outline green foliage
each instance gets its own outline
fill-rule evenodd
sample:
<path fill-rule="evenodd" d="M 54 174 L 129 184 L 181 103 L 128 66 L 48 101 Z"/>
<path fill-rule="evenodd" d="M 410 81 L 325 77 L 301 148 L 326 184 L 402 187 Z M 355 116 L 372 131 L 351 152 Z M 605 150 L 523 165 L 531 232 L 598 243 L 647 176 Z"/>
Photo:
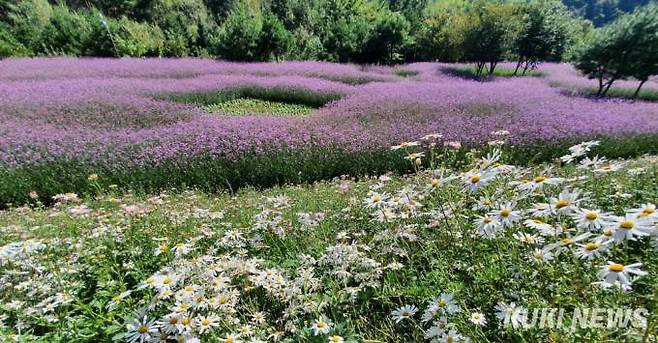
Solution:
<path fill-rule="evenodd" d="M 93 30 L 92 26 L 85 16 L 69 10 L 69 8 L 63 5 L 53 7 L 49 23 L 44 28 L 42 34 L 43 38 L 41 42 L 42 45 L 41 52 L 51 55 L 70 55 L 77 56 L 82 55 L 85 50 L 87 42 L 91 39 L 96 39 L 91 37 Z"/>
<path fill-rule="evenodd" d="M 243 87 L 211 92 L 179 93 L 162 95 L 161 98 L 183 103 L 189 103 L 208 106 L 232 100 L 244 98 L 257 99 L 268 101 L 304 105 L 309 107 L 318 108 L 330 102 L 340 98 L 343 94 L 315 92 L 307 89 L 301 88 L 275 87 L 267 88 L 256 86 Z"/>
<path fill-rule="evenodd" d="M 599 87 L 596 93 L 597 96 L 605 96 L 615 81 L 634 77 L 641 81 L 636 93 L 639 94 L 641 87 L 650 76 L 656 74 L 658 70 L 658 38 L 656 34 L 658 26 L 658 5 L 651 5 L 637 10 L 633 13 L 622 16 L 610 25 L 596 31 L 589 40 L 581 47 L 576 56 L 575 66 L 589 78 L 597 79 Z"/>
<path fill-rule="evenodd" d="M 282 22 L 274 15 L 269 14 L 264 17 L 259 42 L 260 56 L 266 60 L 274 59 L 274 60 L 278 61 L 289 53 L 293 44 L 293 38 L 291 33 L 287 31 Z"/>
<path fill-rule="evenodd" d="M 129 20 L 124 17 L 117 21 L 113 33 L 116 44 L 117 52 L 118 56 L 133 56 L 137 57 L 146 56 L 162 56 L 164 49 L 164 34 L 158 26 L 145 23 L 139 23 Z"/>
<path fill-rule="evenodd" d="M 548 60 L 559 61 L 567 48 L 569 36 L 569 30 L 568 19 L 570 16 L 563 5 L 553 2 L 540 3 L 530 4 L 521 8 L 519 14 L 520 18 L 519 25 L 512 44 L 512 52 L 518 61 L 517 68 L 523 67 L 523 75 L 530 69 L 534 69 L 539 62 Z"/>
<path fill-rule="evenodd" d="M 12 35 L 8 26 L 4 23 L 0 23 L 0 58 L 9 57 L 18 57 L 27 56 L 31 53 Z"/>
<path fill-rule="evenodd" d="M 5 3 L 6 10 L 3 16 L 3 21 L 6 22 L 17 42 L 23 45 L 30 52 L 35 53 L 42 49 L 41 42 L 45 28 L 49 25 L 51 16 L 53 11 L 47 0 L 24 0 L 16 2 L 9 2 Z"/>
<path fill-rule="evenodd" d="M 513 7 L 505 5 L 493 5 L 482 2 L 474 8 L 473 12 L 468 14 L 470 24 L 465 27 L 463 46 L 464 56 L 465 61 L 476 63 L 477 76 L 482 75 L 488 63 L 487 71 L 490 75 L 493 74 L 498 63 L 503 59 L 509 39 L 510 25 L 514 23 L 512 19 L 512 15 Z"/>
<path fill-rule="evenodd" d="M 293 104 L 256 99 L 242 98 L 229 100 L 216 104 L 209 105 L 202 107 L 207 111 L 213 113 L 218 112 L 235 115 L 250 115 L 254 114 L 276 116 L 301 116 L 306 115 L 312 112 L 315 108 L 304 105 Z"/>
<path fill-rule="evenodd" d="M 217 50 L 220 55 L 229 60 L 254 61 L 259 59 L 259 45 L 261 36 L 262 22 L 261 18 L 254 14 L 247 8 L 243 6 L 239 6 L 228 16 L 221 29 Z"/>
<path fill-rule="evenodd" d="M 399 55 L 400 48 L 407 42 L 410 28 L 410 24 L 402 14 L 395 12 L 389 12 L 377 17 L 369 34 L 367 44 L 367 53 L 370 58 L 378 62 L 389 64 L 394 63 L 402 59 Z"/>

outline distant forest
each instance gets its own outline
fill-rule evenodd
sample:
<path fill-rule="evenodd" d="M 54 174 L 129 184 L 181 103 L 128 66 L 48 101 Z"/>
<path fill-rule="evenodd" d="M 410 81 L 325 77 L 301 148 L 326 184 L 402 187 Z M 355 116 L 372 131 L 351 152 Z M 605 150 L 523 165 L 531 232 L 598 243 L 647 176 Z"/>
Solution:
<path fill-rule="evenodd" d="M 590 20 L 597 26 L 601 26 L 606 24 L 615 19 L 620 13 L 633 11 L 637 7 L 649 4 L 653 0 L 562 0 L 562 2 L 578 15 Z"/>

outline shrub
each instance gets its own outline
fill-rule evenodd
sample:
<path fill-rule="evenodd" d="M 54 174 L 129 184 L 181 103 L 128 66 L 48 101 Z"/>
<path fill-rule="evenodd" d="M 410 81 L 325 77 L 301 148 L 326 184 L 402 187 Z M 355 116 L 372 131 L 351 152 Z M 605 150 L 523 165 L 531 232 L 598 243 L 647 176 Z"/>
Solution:
<path fill-rule="evenodd" d="M 165 39 L 164 34 L 160 28 L 151 24 L 135 22 L 125 18 L 121 18 L 116 24 L 115 39 L 119 56 L 162 56 L 164 49 L 164 43 Z"/>
<path fill-rule="evenodd" d="M 261 19 L 252 13 L 246 7 L 239 5 L 228 17 L 221 28 L 217 50 L 220 56 L 229 60 L 253 61 L 259 59 L 259 46 L 261 35 L 262 23 Z"/>

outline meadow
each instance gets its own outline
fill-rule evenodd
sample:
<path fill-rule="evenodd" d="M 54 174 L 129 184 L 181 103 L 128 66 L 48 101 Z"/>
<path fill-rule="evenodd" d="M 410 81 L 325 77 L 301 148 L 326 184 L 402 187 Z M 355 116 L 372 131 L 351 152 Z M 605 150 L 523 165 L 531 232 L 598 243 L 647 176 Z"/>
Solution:
<path fill-rule="evenodd" d="M 467 65 L 420 63 L 389 67 L 312 62 L 232 63 L 200 59 L 87 59 L 53 58 L 0 60 L 0 340 L 24 342 L 442 342 L 651 342 L 658 339 L 658 104 L 650 99 L 658 84 L 650 79 L 640 99 L 592 98 L 587 91 L 596 85 L 565 64 L 545 64 L 527 76 L 512 76 L 513 64 L 502 64 L 494 76 L 474 80 Z M 540 327 L 532 323 L 533 308 L 641 310 L 638 315 L 581 322 L 567 316 L 562 326 Z M 625 80 L 614 84 L 619 95 L 633 91 L 637 83 Z"/>
<path fill-rule="evenodd" d="M 85 176 L 98 173 L 105 187 L 116 183 L 120 188 L 152 193 L 171 187 L 195 187 L 202 190 L 235 189 L 248 185 L 265 187 L 288 182 L 310 182 L 347 174 L 356 176 L 391 171 L 408 172 L 408 166 L 390 156 L 390 145 L 439 131 L 446 141 L 457 141 L 466 148 L 486 146 L 491 131 L 508 130 L 515 163 L 541 162 L 557 157 L 568 146 L 587 139 L 600 139 L 606 156 L 621 157 L 657 151 L 658 104 L 646 101 L 599 100 L 570 94 L 553 83 L 586 88 L 595 82 L 578 76 L 566 65 L 542 65 L 542 77 L 498 77 L 483 83 L 449 73 L 443 64 L 423 63 L 394 67 L 365 67 L 317 62 L 296 62 L 241 64 L 198 59 L 167 60 L 147 59 L 87 59 L 55 58 L 0 61 L 0 171 L 0 204 L 29 202 L 26 194 L 34 190 L 45 198 L 67 191 L 90 192 Z M 647 92 L 658 88 L 653 80 L 645 86 Z"/>

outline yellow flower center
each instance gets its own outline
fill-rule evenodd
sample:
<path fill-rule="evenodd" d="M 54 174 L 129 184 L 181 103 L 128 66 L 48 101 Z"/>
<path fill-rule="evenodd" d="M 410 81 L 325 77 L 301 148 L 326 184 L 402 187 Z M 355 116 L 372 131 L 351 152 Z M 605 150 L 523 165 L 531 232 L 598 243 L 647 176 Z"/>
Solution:
<path fill-rule="evenodd" d="M 323 329 L 327 327 L 327 323 L 323 321 L 318 321 L 316 326 L 321 329 Z"/>
<path fill-rule="evenodd" d="M 646 208 L 642 210 L 641 216 L 648 216 L 653 214 L 657 211 L 655 209 L 651 208 Z"/>
<path fill-rule="evenodd" d="M 492 221 L 492 219 L 488 217 L 485 217 L 483 220 L 484 223 L 487 224 L 491 223 Z"/>
<path fill-rule="evenodd" d="M 207 319 L 203 319 L 205 320 L 202 320 L 201 324 L 204 326 L 206 326 L 210 325 L 210 321 Z"/>
<path fill-rule="evenodd" d="M 138 332 L 141 334 L 144 334 L 148 332 L 148 328 L 145 326 L 143 325 L 138 328 Z"/>
<path fill-rule="evenodd" d="M 573 239 L 569 238 L 564 238 L 560 240 L 561 243 L 565 245 L 568 245 L 574 242 Z"/>
<path fill-rule="evenodd" d="M 629 220 L 625 220 L 620 223 L 620 228 L 624 229 L 629 230 L 633 229 L 635 227 L 635 223 L 633 221 Z"/>
<path fill-rule="evenodd" d="M 594 242 L 590 242 L 585 245 L 585 249 L 589 251 L 593 251 L 598 249 L 599 248 L 599 244 Z"/>
<path fill-rule="evenodd" d="M 481 179 L 482 178 L 478 175 L 475 175 L 471 177 L 470 181 L 473 185 L 474 184 L 478 183 Z"/>
<path fill-rule="evenodd" d="M 330 341 L 335 343 L 340 342 L 341 342 L 342 338 L 341 336 L 335 336 L 337 335 L 330 337 Z"/>
<path fill-rule="evenodd" d="M 437 187 L 439 185 L 439 181 L 435 179 L 432 179 L 431 182 L 431 186 L 433 187 Z M 336 337 L 335 335 L 334 337 Z"/>
<path fill-rule="evenodd" d="M 503 209 L 500 211 L 500 215 L 504 217 L 509 217 L 507 216 L 511 215 L 512 211 L 509 209 Z"/>
<path fill-rule="evenodd" d="M 112 300 L 112 301 L 117 302 L 121 300 L 121 296 L 119 295 L 117 295 L 113 297 Z"/>
<path fill-rule="evenodd" d="M 377 196 L 375 196 L 372 198 L 372 202 L 375 203 L 377 203 L 382 201 L 381 197 Z"/>
<path fill-rule="evenodd" d="M 588 213 L 587 211 L 585 218 L 590 221 L 595 220 L 598 218 L 598 214 L 596 212 L 590 211 Z"/>
<path fill-rule="evenodd" d="M 167 276 L 164 280 L 163 278 L 163 284 L 167 285 L 173 282 L 173 279 L 172 279 L 168 277 Z"/>
<path fill-rule="evenodd" d="M 188 325 L 190 322 L 190 318 L 186 317 L 182 319 L 181 322 L 184 325 Z"/>
<path fill-rule="evenodd" d="M 148 278 L 146 281 L 147 284 L 154 284 L 156 280 L 154 279 L 156 278 Z"/>
<path fill-rule="evenodd" d="M 178 321 L 177 317 L 172 317 L 171 319 L 170 317 L 169 324 L 174 325 L 178 323 Z"/>
<path fill-rule="evenodd" d="M 543 182 L 547 180 L 547 178 L 543 176 L 539 176 L 534 179 L 535 184 L 536 183 L 540 183 Z"/>
<path fill-rule="evenodd" d="M 616 263 L 612 263 L 614 264 L 609 265 L 609 270 L 613 272 L 617 272 L 618 273 L 624 271 L 624 265 Z"/>
<path fill-rule="evenodd" d="M 538 219 L 533 219 L 533 223 L 538 224 L 544 224 L 544 222 Z"/>
<path fill-rule="evenodd" d="M 569 206 L 569 201 L 565 199 L 559 199 L 556 203 L 556 208 L 559 209 Z"/>

